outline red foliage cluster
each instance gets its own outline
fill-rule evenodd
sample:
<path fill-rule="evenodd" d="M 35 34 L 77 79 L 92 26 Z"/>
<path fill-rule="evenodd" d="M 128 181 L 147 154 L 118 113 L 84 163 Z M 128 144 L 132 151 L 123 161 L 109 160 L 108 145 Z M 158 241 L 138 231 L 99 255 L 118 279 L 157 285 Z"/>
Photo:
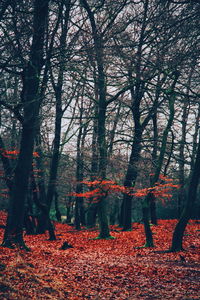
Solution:
<path fill-rule="evenodd" d="M 7 158 L 12 159 L 16 159 L 19 153 L 19 150 L 7 150 L 0 148 L 0 154 Z M 33 156 L 35 157 L 39 157 L 39 156 L 38 152 L 33 152 Z"/>
<path fill-rule="evenodd" d="M 93 187 L 94 189 L 90 191 L 88 191 L 81 193 L 71 193 L 72 196 L 88 198 L 94 197 L 94 199 L 98 201 L 99 196 L 104 196 L 109 193 L 126 193 L 132 195 L 136 197 L 143 197 L 150 193 L 154 194 L 155 197 L 161 199 L 161 200 L 166 199 L 168 199 L 172 197 L 172 192 L 174 189 L 178 189 L 180 186 L 177 184 L 173 184 L 173 179 L 171 179 L 165 176 L 161 175 L 160 174 L 159 180 L 160 178 L 160 182 L 158 182 L 152 187 L 140 189 L 137 189 L 129 187 L 122 186 L 118 184 L 111 180 L 104 180 L 84 181 L 80 182 L 82 183 L 89 187 Z"/>
<path fill-rule="evenodd" d="M 137 197 L 141 197 L 145 196 L 149 193 L 155 194 L 154 195 L 155 197 L 161 199 L 161 200 L 165 199 L 169 199 L 172 197 L 172 193 L 173 189 L 175 189 L 179 188 L 179 185 L 174 184 L 170 183 L 166 183 L 160 184 L 162 183 L 157 183 L 155 186 L 148 188 L 141 189 L 135 192 L 137 193 L 133 194 Z"/>
<path fill-rule="evenodd" d="M 47 235 L 25 236 L 25 241 L 32 251 L 27 253 L 21 250 L 11 250 L 0 246 L 0 299 L 25 300 L 47 299 L 62 300 L 67 299 L 71 300 L 88 299 L 118 300 L 129 299 L 200 299 L 200 284 L 199 280 L 200 268 L 200 223 L 194 220 L 188 224 L 184 241 L 185 252 L 173 253 L 156 253 L 159 251 L 168 249 L 176 220 L 159 220 L 159 225 L 153 227 L 156 248 L 136 248 L 142 245 L 145 240 L 142 224 L 133 223 L 133 231 L 123 232 L 115 226 L 111 226 L 111 232 L 115 239 L 107 240 L 92 239 L 97 236 L 97 230 L 87 230 L 77 231 L 65 224 L 56 224 L 56 234 L 60 238 L 53 242 L 47 241 Z M 62 251 L 61 247 L 65 241 L 74 247 Z M 0 213 L 0 226 L 5 220 L 5 214 Z M 0 237 L 3 237 L 3 229 L 0 229 Z"/>

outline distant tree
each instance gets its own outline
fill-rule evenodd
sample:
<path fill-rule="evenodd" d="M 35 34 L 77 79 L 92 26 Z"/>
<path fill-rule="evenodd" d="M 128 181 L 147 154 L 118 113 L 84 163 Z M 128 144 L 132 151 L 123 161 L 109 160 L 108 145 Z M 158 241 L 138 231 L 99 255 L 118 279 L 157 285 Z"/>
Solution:
<path fill-rule="evenodd" d="M 151 178 L 151 185 L 155 185 L 159 178 L 161 171 L 166 150 L 167 142 L 168 135 L 173 123 L 175 111 L 174 106 L 175 108 L 175 94 L 174 90 L 178 79 L 180 75 L 181 74 L 177 71 L 172 77 L 172 83 L 171 87 L 167 92 L 167 96 L 169 103 L 169 119 L 168 119 L 166 127 L 163 132 L 162 140 L 161 145 L 160 152 L 157 159 L 156 166 L 154 170 L 155 172 Z M 146 244 L 144 244 L 148 247 L 153 247 L 153 237 L 149 223 L 149 212 L 151 201 L 155 206 L 155 200 L 151 193 L 149 193 L 146 197 L 144 201 L 143 208 L 143 219 L 145 230 L 146 240 Z"/>
<path fill-rule="evenodd" d="M 86 11 L 88 16 L 91 28 L 91 34 L 93 42 L 94 50 L 95 61 L 97 73 L 96 74 L 98 93 L 98 99 L 97 130 L 97 137 L 98 159 L 98 170 L 97 177 L 102 180 L 106 180 L 107 165 L 108 161 L 106 144 L 106 116 L 107 106 L 112 102 L 118 98 L 127 88 L 121 90 L 113 96 L 108 99 L 107 94 L 107 89 L 105 68 L 104 45 L 104 38 L 107 32 L 113 24 L 118 15 L 125 6 L 127 1 L 123 1 L 116 5 L 116 9 L 114 6 L 113 15 L 108 18 L 106 23 L 105 29 L 101 28 L 95 13 L 96 11 L 91 8 L 88 1 L 82 0 L 80 2 L 82 6 Z M 101 201 L 98 202 L 98 214 L 100 229 L 99 238 L 110 238 L 106 205 L 106 194 L 101 195 Z M 105 6 L 103 1 L 102 5 L 98 6 L 96 10 L 101 9 Z"/>
<path fill-rule="evenodd" d="M 55 132 L 53 144 L 53 151 L 51 161 L 49 179 L 47 191 L 47 197 L 46 201 L 47 201 L 48 210 L 50 211 L 51 205 L 56 192 L 57 178 L 58 169 L 60 156 L 61 132 L 61 126 L 63 114 L 65 110 L 62 106 L 62 99 L 64 79 L 65 63 L 65 57 L 67 36 L 68 28 L 69 16 L 71 5 L 71 0 L 66 1 L 62 1 L 59 7 L 58 19 L 57 22 L 59 26 L 60 22 L 62 24 L 61 28 L 61 32 L 59 40 L 60 43 L 58 63 L 58 74 L 56 75 L 57 79 L 56 80 L 51 69 L 51 79 L 52 85 L 55 93 L 56 105 L 55 103 L 56 108 L 55 125 Z M 51 240 L 56 238 L 52 235 Z"/>

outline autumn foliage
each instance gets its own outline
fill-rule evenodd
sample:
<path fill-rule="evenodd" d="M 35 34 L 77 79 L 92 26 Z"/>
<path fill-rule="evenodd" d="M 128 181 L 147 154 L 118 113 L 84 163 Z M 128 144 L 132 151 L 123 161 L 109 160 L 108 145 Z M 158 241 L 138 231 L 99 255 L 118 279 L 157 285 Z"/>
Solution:
<path fill-rule="evenodd" d="M 157 182 L 154 186 L 146 188 L 140 189 L 129 187 L 122 186 L 111 180 L 103 180 L 99 179 L 92 181 L 82 181 L 81 183 L 87 186 L 88 187 L 93 188 L 92 190 L 83 192 L 84 193 L 71 193 L 70 195 L 78 197 L 90 198 L 93 197 L 97 202 L 100 196 L 105 196 L 109 193 L 126 193 L 133 196 L 138 197 L 143 197 L 147 195 L 148 193 L 152 193 L 155 197 L 156 198 L 162 200 L 169 199 L 172 197 L 172 193 L 174 189 L 178 189 L 179 185 L 178 184 L 174 184 L 174 180 L 165 176 L 161 175 L 159 177 L 159 182 Z"/>
<path fill-rule="evenodd" d="M 25 236 L 25 241 L 33 252 L 18 251 L 0 247 L 0 299 L 25 300 L 48 299 L 61 300 L 102 299 L 106 300 L 141 299 L 199 299 L 200 286 L 199 282 L 200 266 L 200 225 L 197 221 L 193 220 L 188 224 L 184 241 L 185 252 L 171 253 L 160 253 L 159 251 L 168 249 L 170 244 L 176 220 L 159 220 L 158 225 L 153 227 L 153 231 L 155 239 L 155 249 L 139 248 L 145 241 L 142 224 L 133 223 L 133 232 L 124 232 L 115 226 L 111 226 L 111 231 L 115 239 L 111 240 L 99 240 L 93 239 L 97 234 L 97 230 L 87 230 L 77 231 L 65 224 L 55 223 L 56 233 L 59 239 L 49 242 L 46 234 Z M 5 214 L 0 212 L 0 225 L 5 224 Z M 65 241 L 73 247 L 64 250 L 60 250 Z M 0 229 L 1 240 L 3 235 L 3 229 Z"/>
<path fill-rule="evenodd" d="M 19 154 L 19 150 L 8 150 L 0 148 L 0 154 L 5 157 L 11 159 L 16 159 Z M 39 156 L 38 152 L 33 152 L 33 157 L 39 157 Z"/>

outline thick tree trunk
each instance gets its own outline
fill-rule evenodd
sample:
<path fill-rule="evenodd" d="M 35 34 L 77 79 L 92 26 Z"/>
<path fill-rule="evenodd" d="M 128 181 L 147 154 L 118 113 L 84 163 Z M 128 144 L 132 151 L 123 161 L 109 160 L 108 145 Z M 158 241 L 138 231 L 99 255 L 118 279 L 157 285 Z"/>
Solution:
<path fill-rule="evenodd" d="M 27 249 L 23 240 L 23 229 L 26 195 L 27 197 L 28 183 L 31 169 L 35 135 L 39 120 L 38 119 L 39 114 L 40 100 L 38 96 L 39 80 L 43 62 L 43 48 L 47 17 L 48 15 L 48 5 L 49 1 L 45 0 L 35 0 L 34 5 L 33 32 L 32 44 L 30 50 L 30 59 L 28 64 L 24 70 L 23 77 L 23 89 L 21 95 L 24 112 L 24 120 L 22 128 L 22 132 L 20 146 L 20 151 L 15 172 L 9 206 L 6 228 L 4 235 L 3 246 L 14 247 L 14 244 Z"/>
<path fill-rule="evenodd" d="M 97 214 L 98 207 L 97 203 L 93 203 L 91 198 L 91 204 L 89 206 L 87 214 L 87 227 L 90 228 L 94 227 L 96 226 Z"/>
<path fill-rule="evenodd" d="M 186 204 L 182 214 L 176 226 L 173 234 L 172 243 L 170 250 L 171 252 L 179 251 L 183 249 L 183 245 L 182 247 L 184 233 L 188 222 L 191 217 L 192 209 L 196 199 L 198 185 L 200 177 L 200 139 L 199 141 L 196 159 L 194 165 L 194 166 L 191 177 L 188 192 Z"/>
<path fill-rule="evenodd" d="M 110 238 L 110 234 L 108 224 L 107 207 L 107 201 L 105 196 L 105 199 L 102 195 L 100 202 L 98 204 L 98 214 L 100 230 L 99 237 L 100 238 L 104 239 L 105 238 Z"/>

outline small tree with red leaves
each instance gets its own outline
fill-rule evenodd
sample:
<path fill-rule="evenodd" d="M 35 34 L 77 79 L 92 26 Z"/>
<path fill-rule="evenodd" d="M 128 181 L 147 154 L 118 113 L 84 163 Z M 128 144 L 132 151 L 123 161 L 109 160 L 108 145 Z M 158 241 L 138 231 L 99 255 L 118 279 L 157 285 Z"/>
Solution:
<path fill-rule="evenodd" d="M 173 183 L 174 180 L 166 177 L 167 176 L 160 175 L 160 181 L 155 184 L 155 186 L 141 189 L 129 188 L 122 186 L 111 180 L 105 180 L 97 179 L 93 181 L 82 181 L 82 183 L 86 185 L 88 187 L 93 187 L 93 189 L 89 191 L 86 191 L 82 193 L 74 193 L 76 192 L 69 194 L 72 196 L 78 197 L 82 197 L 87 199 L 91 199 L 92 196 L 94 202 L 98 203 L 103 195 L 105 198 L 108 194 L 117 193 L 126 193 L 139 198 L 144 197 L 150 194 L 154 195 L 156 199 L 161 199 L 163 202 L 170 199 L 172 195 L 173 190 L 179 188 L 179 185 Z"/>

